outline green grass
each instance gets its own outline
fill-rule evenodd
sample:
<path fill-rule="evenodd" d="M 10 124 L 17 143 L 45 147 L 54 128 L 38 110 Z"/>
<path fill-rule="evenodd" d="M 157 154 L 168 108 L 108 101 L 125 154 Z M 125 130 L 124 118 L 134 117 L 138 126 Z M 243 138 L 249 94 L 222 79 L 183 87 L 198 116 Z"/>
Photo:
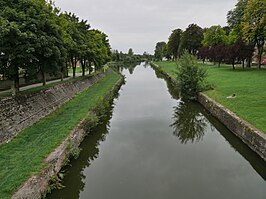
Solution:
<path fill-rule="evenodd" d="M 155 62 L 156 65 L 160 66 L 162 70 L 169 74 L 172 78 L 176 79 L 177 75 L 177 67 L 176 62 L 170 61 L 165 61 L 161 62 Z"/>
<path fill-rule="evenodd" d="M 208 68 L 208 76 L 207 80 L 213 85 L 214 89 L 209 91 L 205 92 L 208 96 L 226 107 L 238 115 L 238 116 L 252 124 L 256 127 L 266 133 L 266 70 L 248 69 L 243 70 L 240 66 L 235 70 L 232 69 L 232 66 L 228 65 L 223 65 L 219 68 L 213 65 L 206 65 L 202 64 L 203 66 Z M 156 62 L 157 65 L 160 65 L 163 70 L 168 73 L 172 76 L 176 78 L 176 74 L 174 72 L 177 65 L 173 62 Z M 236 98 L 232 99 L 227 99 L 227 97 L 233 95 L 231 94 L 236 94 Z"/>
<path fill-rule="evenodd" d="M 58 146 L 60 145 L 74 127 L 86 116 L 88 112 L 96 106 L 100 99 L 102 99 L 111 89 L 114 85 L 121 77 L 116 73 L 109 69 L 108 75 L 100 80 L 94 85 L 80 94 L 53 113 L 23 131 L 13 140 L 7 144 L 0 145 L 0 199 L 10 198 L 15 191 L 31 176 L 39 172 L 44 167 L 43 162 L 48 155 Z"/>

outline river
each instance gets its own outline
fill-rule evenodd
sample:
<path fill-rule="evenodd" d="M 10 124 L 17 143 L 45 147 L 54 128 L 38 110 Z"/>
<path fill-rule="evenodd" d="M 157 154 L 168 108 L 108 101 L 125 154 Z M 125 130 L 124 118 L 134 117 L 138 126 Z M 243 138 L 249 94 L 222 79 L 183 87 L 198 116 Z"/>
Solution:
<path fill-rule="evenodd" d="M 147 64 L 142 63 L 134 68 L 123 69 L 122 73 L 126 76 L 126 83 L 121 89 L 118 96 L 103 123 L 96 128 L 82 143 L 80 157 L 76 160 L 72 160 L 65 170 L 65 174 L 62 184 L 66 187 L 60 190 L 53 190 L 51 194 L 47 195 L 48 199 L 136 199 L 215 199 L 238 199 L 266 199 L 266 163 L 197 103 L 184 103 L 175 96 L 171 86 Z"/>

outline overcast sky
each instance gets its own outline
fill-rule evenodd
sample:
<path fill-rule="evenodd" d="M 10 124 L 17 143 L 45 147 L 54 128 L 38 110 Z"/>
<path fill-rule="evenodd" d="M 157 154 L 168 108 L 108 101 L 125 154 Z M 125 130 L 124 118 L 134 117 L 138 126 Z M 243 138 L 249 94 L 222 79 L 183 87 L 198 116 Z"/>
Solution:
<path fill-rule="evenodd" d="M 133 48 L 133 52 L 142 54 L 145 51 L 154 54 L 154 47 L 158 41 L 166 41 L 171 33 L 171 31 L 177 28 L 185 29 L 190 23 L 195 23 L 202 27 L 208 27 L 219 24 L 225 27 L 226 23 L 226 13 L 233 8 L 237 1 L 238 0 L 55 0 L 56 6 L 60 7 L 63 11 L 73 12 L 82 19 L 86 19 L 91 24 L 92 28 L 99 29 L 104 32 L 109 36 L 110 43 L 113 49 L 117 49 L 120 51 L 127 52 L 129 48 Z"/>

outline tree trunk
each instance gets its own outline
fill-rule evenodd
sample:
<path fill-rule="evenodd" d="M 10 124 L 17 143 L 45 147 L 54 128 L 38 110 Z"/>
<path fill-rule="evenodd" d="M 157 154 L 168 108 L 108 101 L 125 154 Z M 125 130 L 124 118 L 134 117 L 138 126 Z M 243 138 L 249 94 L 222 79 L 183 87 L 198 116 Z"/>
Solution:
<path fill-rule="evenodd" d="M 250 55 L 247 59 L 246 67 L 248 68 L 252 68 L 251 67 L 252 55 L 251 57 Z"/>
<path fill-rule="evenodd" d="M 245 61 L 243 58 L 242 63 L 242 67 L 244 70 L 245 64 L 244 65 Z"/>
<path fill-rule="evenodd" d="M 62 66 L 61 71 L 61 81 L 65 80 L 64 79 L 64 68 Z"/>
<path fill-rule="evenodd" d="M 235 70 L 235 62 L 234 61 L 232 62 L 233 70 Z"/>
<path fill-rule="evenodd" d="M 258 68 L 261 69 L 262 60 L 263 48 L 264 42 L 262 45 L 258 45 L 258 60 L 259 58 Z"/>
<path fill-rule="evenodd" d="M 66 77 L 70 76 L 68 74 L 68 61 L 66 61 L 65 65 L 66 73 Z"/>
<path fill-rule="evenodd" d="M 73 78 L 77 77 L 76 76 L 76 67 L 77 63 L 76 58 L 71 58 L 72 67 L 73 73 Z"/>
<path fill-rule="evenodd" d="M 85 74 L 85 70 L 86 60 L 84 58 L 81 62 L 82 70 L 82 75 L 84 78 Z"/>
<path fill-rule="evenodd" d="M 91 62 L 92 61 L 89 61 L 89 73 L 90 75 L 92 71 Z"/>
<path fill-rule="evenodd" d="M 41 70 L 42 77 L 43 85 L 44 87 L 46 84 L 46 75 L 45 71 Z"/>
<path fill-rule="evenodd" d="M 254 42 L 249 41 L 248 48 L 249 54 L 247 58 L 247 68 L 251 68 L 252 63 L 252 59 L 254 51 L 255 46 Z"/>
<path fill-rule="evenodd" d="M 13 78 L 14 78 L 14 85 L 12 89 L 12 94 L 15 95 L 19 93 L 19 74 L 18 67 L 16 67 L 15 71 L 16 69 L 16 71 Z"/>

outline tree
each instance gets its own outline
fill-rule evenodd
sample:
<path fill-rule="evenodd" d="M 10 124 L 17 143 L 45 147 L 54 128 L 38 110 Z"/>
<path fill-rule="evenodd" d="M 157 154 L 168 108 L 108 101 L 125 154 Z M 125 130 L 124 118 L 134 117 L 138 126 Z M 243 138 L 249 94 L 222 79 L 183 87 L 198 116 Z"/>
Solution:
<path fill-rule="evenodd" d="M 218 62 L 218 67 L 220 67 L 220 65 L 225 58 L 225 56 L 226 46 L 224 45 L 217 45 L 211 48 L 212 52 L 213 50 L 214 56 L 214 61 L 217 62 Z"/>
<path fill-rule="evenodd" d="M 209 56 L 209 47 L 205 46 L 204 46 L 200 48 L 199 47 L 198 54 L 198 58 L 200 58 L 203 62 L 204 63 L 207 58 L 208 60 Z"/>
<path fill-rule="evenodd" d="M 171 34 L 168 41 L 167 46 L 168 51 L 171 56 L 175 59 L 178 57 L 179 57 L 180 53 L 180 46 L 181 38 L 183 31 L 180 29 L 175 29 Z"/>
<path fill-rule="evenodd" d="M 249 0 L 238 0 L 238 1 L 234 9 L 229 11 L 227 15 L 227 22 L 232 31 L 233 30 L 235 31 L 233 32 L 237 35 L 237 39 L 242 37 L 242 31 L 241 24 L 243 20 L 244 12 L 246 8 L 247 2 Z"/>
<path fill-rule="evenodd" d="M 214 46 L 219 45 L 226 44 L 227 40 L 226 34 L 222 27 L 218 25 L 219 26 L 212 26 L 208 29 L 206 31 L 204 34 L 203 45 L 206 46 Z"/>
<path fill-rule="evenodd" d="M 80 33 L 78 28 L 79 24 L 79 19 L 75 14 L 69 13 L 65 13 L 63 14 L 68 23 L 65 23 L 65 28 L 67 37 L 65 41 L 66 43 L 67 41 L 67 52 L 69 61 L 70 61 L 73 72 L 73 77 L 74 79 L 76 75 L 76 71 L 77 63 L 78 62 L 81 55 L 82 36 Z"/>
<path fill-rule="evenodd" d="M 197 50 L 202 46 L 203 34 L 203 29 L 197 25 L 195 24 L 190 24 L 187 29 L 186 29 L 182 35 L 181 42 L 181 48 L 184 49 L 188 50 L 188 52 L 194 55 L 196 55 Z"/>
<path fill-rule="evenodd" d="M 35 50 L 34 55 L 37 60 L 33 63 L 37 65 L 40 72 L 42 76 L 43 85 L 46 85 L 46 74 L 51 73 L 55 74 L 60 71 L 61 67 L 64 63 L 66 56 L 66 49 L 64 48 L 64 44 L 62 32 L 60 27 L 57 21 L 57 16 L 55 11 L 52 5 L 47 4 L 45 0 L 38 0 L 43 4 L 37 11 L 38 15 L 34 15 L 31 19 L 27 21 L 29 28 L 34 25 L 36 37 L 35 36 L 34 46 Z"/>
<path fill-rule="evenodd" d="M 88 51 L 88 55 L 87 53 L 89 64 L 91 63 L 89 62 L 93 62 L 96 70 L 99 69 L 110 60 L 111 56 L 111 48 L 109 43 L 108 36 L 104 33 L 98 30 L 92 29 L 93 30 L 89 30 L 90 39 L 89 40 Z"/>
<path fill-rule="evenodd" d="M 203 90 L 204 89 L 203 84 L 207 75 L 206 70 L 207 69 L 201 68 L 197 62 L 197 58 L 190 54 L 186 51 L 185 52 L 181 57 L 178 62 L 178 74 L 177 76 L 178 86 L 181 93 L 182 98 L 190 100 L 196 100 L 197 96 L 197 94 Z"/>
<path fill-rule="evenodd" d="M 128 56 L 132 57 L 134 54 L 133 49 L 131 47 L 128 51 Z"/>
<path fill-rule="evenodd" d="M 165 49 L 166 43 L 164 42 L 159 42 L 156 44 L 155 51 L 154 55 L 156 60 L 160 60 L 160 62 L 163 58 L 164 56 L 165 58 Z"/>
<path fill-rule="evenodd" d="M 56 71 L 57 67 L 62 60 L 61 58 L 64 56 L 64 51 L 62 43 L 60 30 L 55 20 L 56 16 L 51 5 L 44 0 L 26 1 L 11 0 L 9 1 L 2 1 L 0 5 L 0 38 L 1 42 L 0 49 L 1 57 L 0 66 L 1 70 L 5 76 L 14 81 L 15 93 L 19 92 L 19 71 L 24 71 L 24 73 L 33 75 L 39 71 L 46 72 Z M 45 83 L 45 76 L 44 78 L 43 77 Z"/>
<path fill-rule="evenodd" d="M 243 36 L 246 41 L 250 41 L 254 43 L 257 47 L 258 51 L 258 56 L 259 60 L 258 67 L 261 68 L 262 56 L 262 55 L 264 51 L 264 47 L 266 35 L 266 0 L 248 0 L 246 8 L 244 12 L 243 20 L 242 25 Z"/>
<path fill-rule="evenodd" d="M 229 11 L 227 15 L 227 22 L 229 26 L 231 29 L 228 40 L 229 44 L 235 44 L 240 38 L 240 40 L 244 40 L 243 30 L 242 26 L 243 26 L 244 15 L 248 2 L 248 0 L 238 0 L 238 1 L 234 9 Z M 246 57 L 247 64 L 247 68 L 251 66 L 252 57 L 255 46 L 255 42 L 254 42 L 251 40 L 247 41 L 246 39 L 247 46 L 251 49 L 253 49 L 252 52 L 250 52 L 248 57 Z"/>

